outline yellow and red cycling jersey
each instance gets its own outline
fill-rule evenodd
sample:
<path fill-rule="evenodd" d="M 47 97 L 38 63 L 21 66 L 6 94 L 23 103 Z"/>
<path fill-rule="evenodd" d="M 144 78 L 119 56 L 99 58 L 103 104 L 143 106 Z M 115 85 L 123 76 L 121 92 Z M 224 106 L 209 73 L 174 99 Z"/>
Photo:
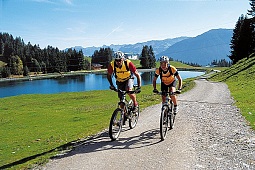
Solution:
<path fill-rule="evenodd" d="M 119 68 L 115 66 L 115 62 L 113 60 L 110 64 L 108 68 L 108 72 L 109 74 L 113 74 L 114 72 L 116 80 L 119 82 L 123 82 L 131 78 L 131 74 L 135 72 L 136 71 L 136 67 L 134 65 L 130 60 L 126 59 L 125 59 L 122 64 L 120 68 Z"/>

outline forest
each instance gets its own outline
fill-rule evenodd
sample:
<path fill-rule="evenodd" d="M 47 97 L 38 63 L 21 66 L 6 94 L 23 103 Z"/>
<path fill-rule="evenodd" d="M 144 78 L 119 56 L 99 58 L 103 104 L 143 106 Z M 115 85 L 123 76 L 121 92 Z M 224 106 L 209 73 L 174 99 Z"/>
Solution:
<path fill-rule="evenodd" d="M 0 60 L 7 64 L 0 69 L 2 77 L 8 77 L 11 75 L 22 75 L 27 76 L 29 72 L 40 72 L 44 73 L 63 72 L 73 71 L 85 69 L 89 67 L 89 61 L 84 58 L 82 51 L 78 51 L 70 49 L 63 51 L 48 45 L 48 47 L 43 49 L 40 48 L 39 45 L 31 45 L 31 43 L 25 44 L 23 40 L 19 37 L 13 38 L 13 36 L 7 33 L 0 33 Z"/>

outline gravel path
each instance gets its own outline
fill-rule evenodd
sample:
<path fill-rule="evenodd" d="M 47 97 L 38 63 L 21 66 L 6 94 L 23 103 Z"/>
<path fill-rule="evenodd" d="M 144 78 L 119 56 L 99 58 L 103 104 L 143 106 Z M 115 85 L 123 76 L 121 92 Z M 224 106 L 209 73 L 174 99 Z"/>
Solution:
<path fill-rule="evenodd" d="M 78 170 L 82 169 L 113 170 L 117 169 L 130 170 L 144 169 L 177 170 L 202 170 L 206 169 L 225 170 L 238 170 L 242 169 L 247 170 L 255 170 L 255 133 L 247 126 L 245 121 L 233 103 L 228 89 L 225 83 L 213 83 L 202 79 L 196 81 L 196 87 L 188 92 L 178 96 L 180 109 L 173 129 L 169 131 L 165 141 L 160 141 L 159 128 L 160 104 L 149 107 L 142 111 L 138 124 L 135 129 L 131 130 L 127 127 L 125 127 L 118 140 L 113 142 L 110 141 L 107 132 L 103 132 L 96 137 L 85 141 L 70 152 L 64 155 L 52 159 L 46 166 L 40 169 L 55 170 L 59 169 L 64 170 Z"/>

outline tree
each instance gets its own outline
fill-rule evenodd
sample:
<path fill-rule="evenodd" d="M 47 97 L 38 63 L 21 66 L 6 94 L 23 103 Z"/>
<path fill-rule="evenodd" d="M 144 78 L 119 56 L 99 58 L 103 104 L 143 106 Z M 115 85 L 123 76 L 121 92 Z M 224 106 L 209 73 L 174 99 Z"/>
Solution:
<path fill-rule="evenodd" d="M 2 39 L 0 39 L 0 54 L 1 56 L 4 52 L 4 44 Z"/>
<path fill-rule="evenodd" d="M 142 52 L 140 58 L 140 63 L 143 68 L 152 68 L 156 66 L 156 61 L 152 46 L 148 47 L 146 44 L 145 46 L 143 46 Z"/>
<path fill-rule="evenodd" d="M 149 67 L 151 68 L 155 68 L 156 66 L 156 60 L 153 50 L 152 46 L 150 46 L 149 49 L 149 57 L 150 55 L 149 60 L 150 62 Z"/>
<path fill-rule="evenodd" d="M 84 68 L 83 69 L 88 70 L 92 69 L 90 67 L 90 63 L 88 59 L 84 59 Z"/>
<path fill-rule="evenodd" d="M 251 5 L 251 9 L 249 10 L 248 11 L 248 15 L 252 15 L 250 16 L 255 17 L 255 0 L 250 0 L 250 3 L 249 4 Z"/>
<path fill-rule="evenodd" d="M 251 24 L 252 34 L 250 35 L 252 39 L 251 46 L 252 53 L 253 52 L 255 52 L 255 0 L 250 0 L 251 9 L 247 11 L 249 12 L 247 14 L 251 16 Z"/>
<path fill-rule="evenodd" d="M 9 64 L 8 64 L 10 68 L 11 74 L 18 75 L 23 75 L 23 64 L 20 58 L 18 57 L 20 56 L 15 55 L 17 56 L 11 56 L 9 62 Z"/>
<path fill-rule="evenodd" d="M 91 62 L 94 63 L 100 64 L 103 65 L 103 68 L 107 68 L 107 67 L 112 60 L 113 56 L 113 50 L 108 47 L 109 48 L 100 48 L 99 52 L 98 50 L 95 50 L 93 56 L 92 54 L 92 58 Z"/>
<path fill-rule="evenodd" d="M 244 17 L 243 14 L 238 20 L 235 27 L 233 31 L 233 34 L 230 46 L 231 49 L 229 57 L 232 61 L 234 65 L 235 63 L 243 58 L 247 57 L 253 52 L 252 48 L 253 40 L 252 35 L 251 37 L 253 31 L 251 25 L 251 20 L 247 18 L 247 16 Z"/>
<path fill-rule="evenodd" d="M 77 51 L 70 49 L 66 51 L 58 49 L 48 45 L 47 48 L 40 49 L 39 45 L 32 45 L 29 41 L 27 45 L 20 37 L 13 38 L 12 36 L 7 33 L 0 33 L 0 52 L 1 60 L 9 64 L 8 68 L 11 72 L 16 74 L 21 71 L 15 71 L 17 62 L 16 61 L 16 57 L 12 56 L 18 56 L 21 61 L 17 63 L 23 63 L 23 74 L 28 74 L 29 71 L 33 71 L 38 72 L 43 71 L 44 73 L 73 71 L 80 70 L 85 68 L 85 64 L 84 57 L 82 51 L 77 52 Z M 112 51 L 105 50 L 107 54 L 103 54 L 109 58 L 106 61 L 107 64 L 112 58 Z M 6 71 L 7 69 L 3 70 Z"/>
<path fill-rule="evenodd" d="M 6 78 L 11 76 L 11 72 L 9 67 L 3 67 L 2 71 L 1 72 L 2 78 Z"/>
<path fill-rule="evenodd" d="M 37 72 L 41 72 L 41 67 L 38 61 L 36 60 L 38 59 L 32 58 L 33 67 L 33 71 L 39 73 Z"/>
<path fill-rule="evenodd" d="M 29 71 L 27 66 L 26 65 L 23 69 L 23 76 L 28 76 L 29 75 Z"/>
<path fill-rule="evenodd" d="M 230 67 L 231 66 L 231 62 L 226 61 L 225 59 L 221 59 L 220 61 L 214 60 L 211 62 L 211 66 L 212 65 L 220 67 Z"/>

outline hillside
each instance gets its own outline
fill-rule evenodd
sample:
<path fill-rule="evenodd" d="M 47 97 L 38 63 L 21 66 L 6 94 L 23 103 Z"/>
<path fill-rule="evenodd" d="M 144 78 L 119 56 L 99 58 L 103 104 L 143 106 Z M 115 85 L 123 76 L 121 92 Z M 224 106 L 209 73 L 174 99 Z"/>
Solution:
<path fill-rule="evenodd" d="M 211 79 L 216 79 L 220 81 L 224 81 L 229 82 L 227 81 L 235 82 L 239 80 L 245 80 L 245 81 L 241 83 L 239 87 L 241 87 L 247 83 L 253 81 L 255 81 L 254 79 L 255 75 L 255 55 L 252 55 L 249 59 L 245 58 L 241 60 L 227 69 L 211 77 Z"/>
<path fill-rule="evenodd" d="M 231 92 L 231 94 L 234 98 L 236 102 L 235 104 L 240 108 L 242 113 L 250 123 L 254 130 L 255 128 L 255 94 L 254 90 L 255 78 L 254 80 L 255 74 L 255 54 L 248 59 L 246 58 L 241 60 L 237 63 L 229 68 L 225 70 L 220 73 L 216 74 L 212 77 L 211 76 L 211 80 L 222 81 L 226 82 Z"/>
<path fill-rule="evenodd" d="M 230 59 L 226 56 L 229 55 L 230 47 L 230 42 L 233 34 L 233 30 L 231 29 L 214 29 L 200 35 L 196 37 L 184 40 L 175 44 L 171 46 L 166 50 L 158 54 L 157 57 L 164 55 L 171 57 L 175 60 L 177 60 L 187 62 L 197 63 L 201 65 L 205 65 L 209 64 L 214 60 L 219 60 L 224 59 L 228 61 Z"/>

